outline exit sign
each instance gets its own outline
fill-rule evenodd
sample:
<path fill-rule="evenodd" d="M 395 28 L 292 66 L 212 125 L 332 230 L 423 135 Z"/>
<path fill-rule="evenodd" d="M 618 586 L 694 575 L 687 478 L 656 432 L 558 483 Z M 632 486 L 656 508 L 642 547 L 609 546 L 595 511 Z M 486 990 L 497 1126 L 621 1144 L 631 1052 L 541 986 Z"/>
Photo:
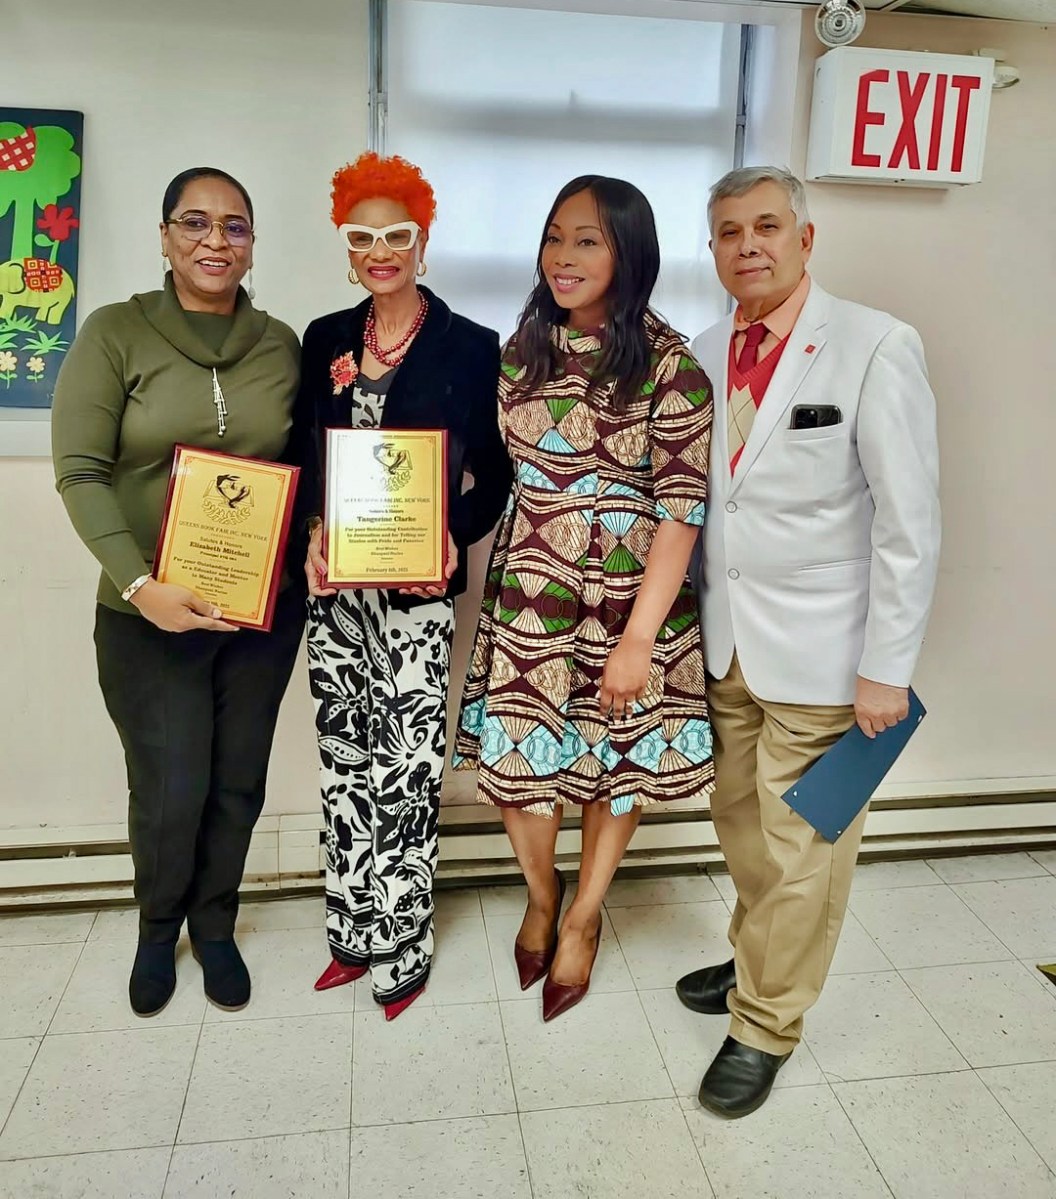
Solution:
<path fill-rule="evenodd" d="M 892 183 L 934 187 L 980 182 L 994 68 L 992 58 L 840 47 L 825 54 L 816 62 L 807 162 L 807 179 L 818 181 Z"/>

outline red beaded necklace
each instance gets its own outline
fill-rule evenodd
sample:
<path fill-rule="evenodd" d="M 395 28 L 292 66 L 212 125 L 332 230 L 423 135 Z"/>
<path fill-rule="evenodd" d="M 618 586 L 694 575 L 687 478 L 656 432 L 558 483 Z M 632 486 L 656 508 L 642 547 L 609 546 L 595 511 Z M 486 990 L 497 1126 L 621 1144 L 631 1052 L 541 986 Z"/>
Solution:
<path fill-rule="evenodd" d="M 416 316 L 404 337 L 394 345 L 383 351 L 378 342 L 375 318 L 375 309 L 373 301 L 368 313 L 364 329 L 364 344 L 376 360 L 387 367 L 394 368 L 402 362 L 409 350 L 410 344 L 422 327 L 428 311 L 428 300 L 424 293 L 419 293 L 419 308 Z"/>

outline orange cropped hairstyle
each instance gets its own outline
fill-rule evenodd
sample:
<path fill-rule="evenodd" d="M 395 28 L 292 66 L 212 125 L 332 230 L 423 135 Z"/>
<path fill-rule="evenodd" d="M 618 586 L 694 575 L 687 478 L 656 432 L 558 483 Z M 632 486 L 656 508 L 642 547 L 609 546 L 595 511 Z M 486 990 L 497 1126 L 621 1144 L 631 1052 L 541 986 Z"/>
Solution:
<path fill-rule="evenodd" d="M 428 231 L 436 212 L 435 197 L 432 187 L 424 178 L 420 169 L 401 157 L 395 156 L 383 158 L 373 152 L 365 152 L 356 161 L 337 170 L 332 178 L 332 221 L 336 227 L 344 223 L 350 210 L 362 200 L 384 198 L 399 202 L 407 209 L 410 216 L 424 231 Z"/>

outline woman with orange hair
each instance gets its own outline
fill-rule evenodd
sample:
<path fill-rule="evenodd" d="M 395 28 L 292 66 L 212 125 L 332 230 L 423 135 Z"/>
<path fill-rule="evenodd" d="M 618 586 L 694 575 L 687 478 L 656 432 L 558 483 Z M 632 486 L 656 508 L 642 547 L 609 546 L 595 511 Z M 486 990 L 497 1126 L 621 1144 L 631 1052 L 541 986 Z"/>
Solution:
<path fill-rule="evenodd" d="M 374 997 L 391 1020 L 421 993 L 429 976 L 432 954 L 433 881 L 438 853 L 438 811 L 445 756 L 446 710 L 455 597 L 466 588 L 466 550 L 495 526 L 508 496 L 513 473 L 497 427 L 498 335 L 456 314 L 419 282 L 436 200 L 419 169 L 402 159 L 368 153 L 333 176 L 332 217 L 349 257 L 349 281 L 370 293 L 364 303 L 314 321 L 304 335 L 297 427 L 303 432 L 301 507 L 312 529 L 305 569 L 310 590 L 308 644 L 310 679 L 316 711 L 326 843 L 327 932 L 332 961 L 315 984 L 321 990 L 349 983 L 370 971 Z M 328 588 L 321 533 L 323 438 L 328 427 L 447 429 L 449 547 L 445 586 L 396 591 Z"/>

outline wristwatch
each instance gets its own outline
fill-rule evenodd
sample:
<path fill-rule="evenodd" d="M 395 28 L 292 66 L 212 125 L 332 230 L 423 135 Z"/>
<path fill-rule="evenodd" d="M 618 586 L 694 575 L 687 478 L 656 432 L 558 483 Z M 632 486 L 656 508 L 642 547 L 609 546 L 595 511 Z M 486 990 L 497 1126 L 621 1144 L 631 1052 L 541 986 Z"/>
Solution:
<path fill-rule="evenodd" d="M 145 574 L 138 577 L 124 589 L 121 594 L 121 599 L 126 602 L 129 602 L 139 589 L 153 577 L 149 574 Z"/>

